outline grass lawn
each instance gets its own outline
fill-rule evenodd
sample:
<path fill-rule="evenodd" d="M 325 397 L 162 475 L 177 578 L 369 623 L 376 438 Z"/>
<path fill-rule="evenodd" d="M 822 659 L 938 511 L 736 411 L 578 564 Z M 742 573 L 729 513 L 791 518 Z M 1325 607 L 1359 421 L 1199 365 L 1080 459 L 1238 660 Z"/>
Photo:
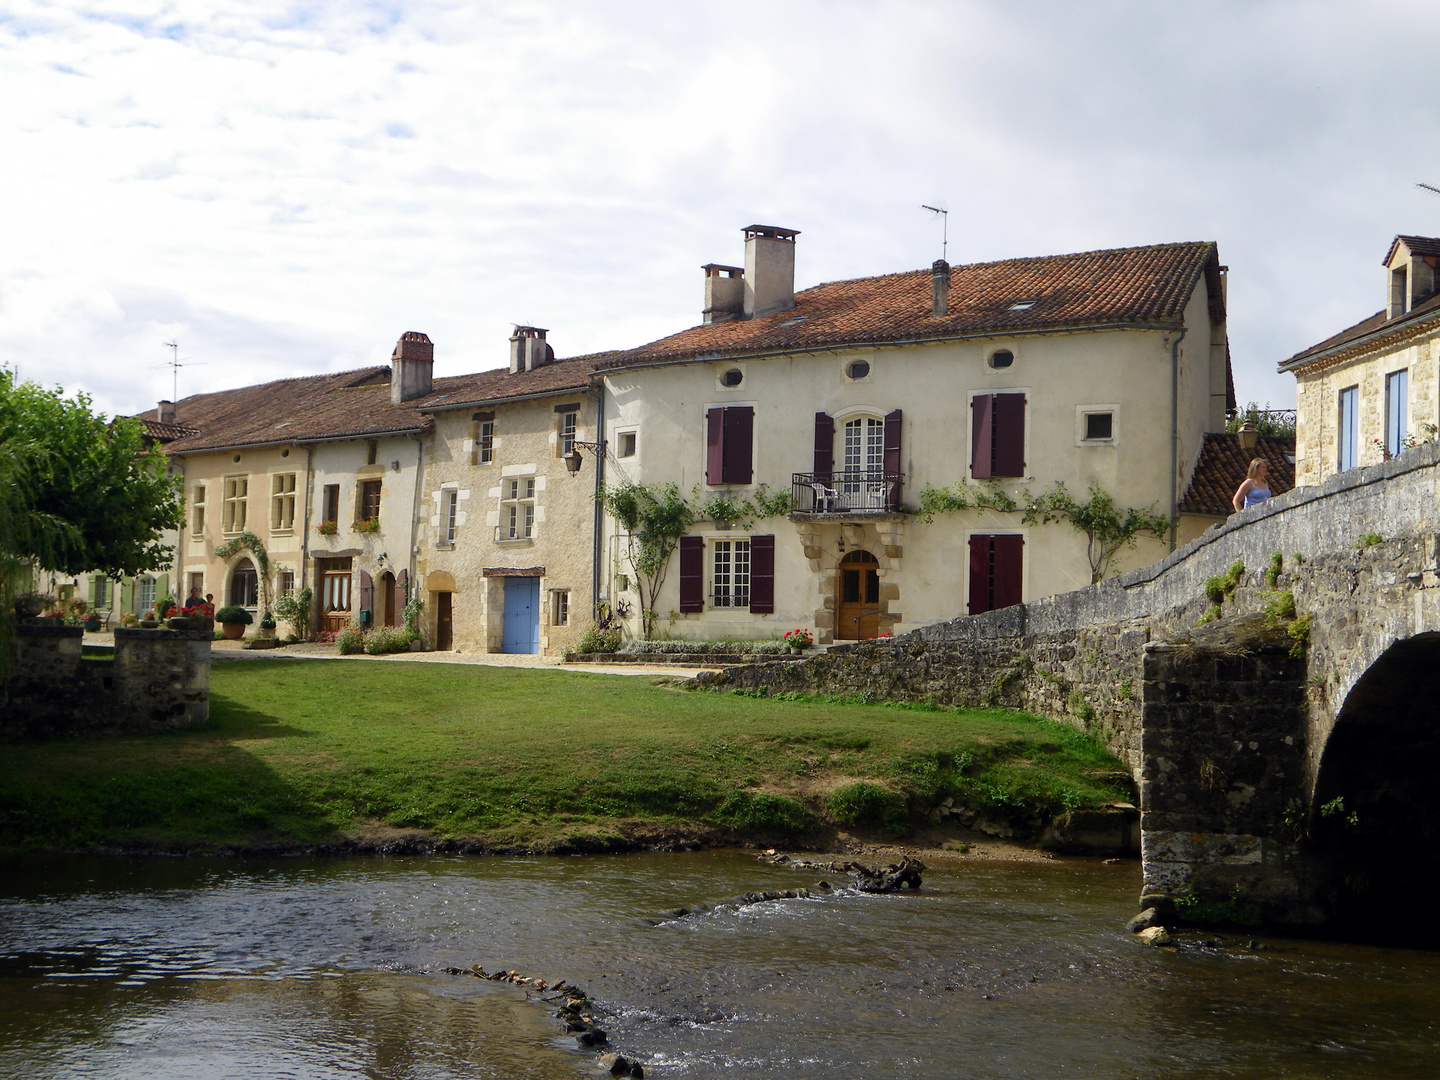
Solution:
<path fill-rule="evenodd" d="M 54 848 L 99 845 L 195 846 L 327 840 L 383 825 L 506 846 L 545 848 L 577 837 L 736 832 L 779 839 L 837 822 L 904 832 L 906 821 L 943 798 L 1021 819 L 1117 797 L 1097 775 L 1122 769 L 1094 740 L 1064 725 L 997 711 L 965 712 L 683 691 L 639 678 L 458 665 L 276 658 L 217 662 L 212 669 L 211 723 L 200 731 L 103 739 L 7 743 L 0 752 L 0 846 Z"/>

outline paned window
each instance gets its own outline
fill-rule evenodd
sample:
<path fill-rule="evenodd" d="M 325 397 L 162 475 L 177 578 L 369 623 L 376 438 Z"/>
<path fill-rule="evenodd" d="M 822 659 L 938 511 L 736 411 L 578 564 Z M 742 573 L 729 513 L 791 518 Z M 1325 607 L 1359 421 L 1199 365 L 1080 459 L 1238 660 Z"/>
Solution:
<path fill-rule="evenodd" d="M 513 478 L 506 481 L 505 497 L 502 501 L 502 518 L 501 535 L 503 539 L 528 539 L 534 536 L 535 502 L 535 477 L 525 478 Z"/>
<path fill-rule="evenodd" d="M 474 422 L 472 430 L 472 446 L 471 461 L 472 465 L 488 464 L 494 461 L 494 434 L 495 424 L 493 420 L 481 420 Z"/>
<path fill-rule="evenodd" d="M 451 489 L 445 491 L 443 499 L 442 528 L 444 543 L 453 544 L 456 537 L 458 513 L 458 490 Z"/>
<path fill-rule="evenodd" d="M 716 607 L 748 607 L 750 594 L 750 544 L 748 540 L 719 540 L 714 543 L 712 562 L 712 604 Z"/>
<path fill-rule="evenodd" d="M 577 430 L 578 413 L 574 411 L 565 411 L 559 414 L 559 451 L 561 457 L 568 456 L 574 448 Z"/>
<path fill-rule="evenodd" d="M 551 625 L 558 626 L 568 625 L 569 605 L 569 590 L 551 590 Z"/>
<path fill-rule="evenodd" d="M 223 481 L 224 487 L 223 529 L 226 534 L 245 531 L 247 518 L 248 484 L 248 475 L 227 476 Z"/>
<path fill-rule="evenodd" d="M 230 585 L 229 603 L 248 608 L 258 607 L 258 574 L 252 562 L 247 557 L 238 563 L 232 573 Z"/>
<path fill-rule="evenodd" d="M 1342 472 L 1355 467 L 1358 462 L 1358 386 L 1353 386 L 1341 390 L 1339 394 L 1337 434 L 1337 468 Z"/>
<path fill-rule="evenodd" d="M 360 520 L 374 520 L 379 518 L 380 513 L 382 482 L 378 480 L 363 481 L 360 487 Z"/>
<path fill-rule="evenodd" d="M 1408 431 L 1408 370 L 1402 370 L 1386 375 L 1386 398 L 1385 452 L 1387 457 L 1392 457 L 1404 449 Z"/>
<path fill-rule="evenodd" d="M 843 472 L 849 474 L 866 473 L 884 473 L 884 423 L 878 418 L 857 418 L 845 423 L 843 431 Z M 854 475 L 847 477 L 843 475 L 840 480 L 843 493 L 853 495 L 863 490 L 866 483 L 876 483 L 873 477 L 869 479 Z"/>
<path fill-rule="evenodd" d="M 978 394 L 972 400 L 972 455 L 971 474 L 973 478 L 1019 477 L 1025 474 L 1025 395 L 1019 393 Z"/>
<path fill-rule="evenodd" d="M 348 612 L 350 608 L 351 580 L 351 560 L 320 560 L 321 580 L 321 612 L 328 615 L 337 612 Z"/>
<path fill-rule="evenodd" d="M 295 514 L 296 496 L 296 482 L 297 474 L 293 473 L 274 474 L 272 481 L 271 529 L 278 532 L 288 532 L 293 530 Z"/>
<path fill-rule="evenodd" d="M 706 452 L 706 485 L 747 484 L 752 483 L 752 467 L 753 409 L 748 406 L 711 408 L 707 413 Z"/>
<path fill-rule="evenodd" d="M 153 607 L 156 599 L 156 581 L 154 577 L 146 575 L 136 579 L 135 597 L 136 611 L 143 612 Z"/>
<path fill-rule="evenodd" d="M 290 570 L 280 570 L 278 577 L 278 596 L 290 596 L 295 590 L 295 584 L 296 576 L 294 571 Z"/>
<path fill-rule="evenodd" d="M 206 486 L 202 484 L 195 484 L 192 491 L 191 530 L 193 535 L 198 537 L 203 534 L 205 526 L 205 514 Z"/>

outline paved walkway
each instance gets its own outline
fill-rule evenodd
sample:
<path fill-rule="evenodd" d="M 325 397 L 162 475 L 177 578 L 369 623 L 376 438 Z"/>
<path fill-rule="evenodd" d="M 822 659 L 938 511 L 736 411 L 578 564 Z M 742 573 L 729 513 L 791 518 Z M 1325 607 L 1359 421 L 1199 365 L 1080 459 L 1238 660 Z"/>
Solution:
<path fill-rule="evenodd" d="M 540 655 L 446 652 L 407 652 L 376 657 L 360 653 L 341 658 L 334 646 L 309 643 L 292 645 L 270 650 L 245 650 L 242 641 L 215 640 L 212 644 L 212 660 L 244 660 L 265 658 L 364 659 L 404 662 L 443 663 L 525 668 L 549 668 L 575 672 L 635 676 L 690 678 L 704 671 L 719 670 L 719 667 L 695 667 L 655 664 L 566 664 L 559 658 Z M 114 646 L 113 632 L 86 632 L 83 640 L 85 645 Z"/>

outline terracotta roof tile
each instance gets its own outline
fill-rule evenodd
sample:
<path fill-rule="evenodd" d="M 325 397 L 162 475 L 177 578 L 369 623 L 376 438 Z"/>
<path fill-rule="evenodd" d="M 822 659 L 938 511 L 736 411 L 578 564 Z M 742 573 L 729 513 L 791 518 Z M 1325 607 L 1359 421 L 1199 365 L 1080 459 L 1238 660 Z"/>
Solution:
<path fill-rule="evenodd" d="M 1406 235 L 1402 234 L 1396 237 L 1381 265 L 1389 265 L 1395 251 L 1396 246 L 1403 243 L 1413 254 L 1425 256 L 1440 256 L 1440 238 Z"/>
<path fill-rule="evenodd" d="M 765 317 L 698 326 L 634 349 L 588 358 L 599 368 L 681 359 L 704 354 L 725 355 L 895 341 L 1025 333 L 1059 328 L 1121 324 L 1179 326 L 1185 305 L 1202 274 L 1214 274 L 1213 300 L 1218 306 L 1218 260 L 1214 243 L 1192 242 L 955 266 L 951 267 L 947 317 L 932 317 L 932 271 L 924 270 L 822 284 L 795 294 L 795 308 Z M 1030 306 L 1018 310 L 1012 305 L 1032 301 Z"/>
<path fill-rule="evenodd" d="M 1180 505 L 1182 513 L 1226 517 L 1234 512 L 1231 501 L 1237 488 L 1245 478 L 1252 458 L 1261 457 L 1269 464 L 1268 481 L 1273 495 L 1279 495 L 1294 488 L 1294 464 L 1287 454 L 1294 455 L 1295 439 L 1266 436 L 1259 436 L 1255 451 L 1247 453 L 1240 446 L 1238 434 L 1208 433 L 1188 489 Z"/>
<path fill-rule="evenodd" d="M 180 438 L 194 433 L 194 429 L 149 418 L 141 414 L 139 418 L 145 437 L 159 443 L 168 443 Z"/>

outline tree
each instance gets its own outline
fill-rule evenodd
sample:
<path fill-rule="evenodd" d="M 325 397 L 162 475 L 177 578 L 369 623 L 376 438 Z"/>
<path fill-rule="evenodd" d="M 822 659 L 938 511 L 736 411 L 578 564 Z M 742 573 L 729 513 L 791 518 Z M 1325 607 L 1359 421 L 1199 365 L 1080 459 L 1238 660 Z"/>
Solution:
<path fill-rule="evenodd" d="M 1090 564 L 1092 584 L 1103 579 L 1115 554 L 1123 547 L 1133 548 L 1139 536 L 1148 534 L 1160 539 L 1166 538 L 1172 524 L 1171 519 L 1148 508 L 1142 509 L 1118 507 L 1112 495 L 1092 483 L 1089 497 L 1085 503 L 1076 503 L 1062 481 L 1057 481 L 1039 497 L 1027 501 L 1022 514 L 1022 522 L 1027 525 L 1065 521 L 1087 537 L 1087 556 Z"/>
<path fill-rule="evenodd" d="M 80 392 L 72 399 L 29 382 L 17 384 L 13 372 L 0 370 L 0 445 L 13 457 L 23 453 L 26 464 L 7 493 L 8 511 L 17 517 L 0 539 L 5 555 L 72 576 L 97 570 L 118 578 L 168 566 L 174 548 L 160 542 L 164 531 L 178 528 L 182 522 L 181 481 L 168 473 L 164 455 L 146 444 L 140 421 L 122 417 L 111 421 L 92 411 L 89 397 Z"/>
<path fill-rule="evenodd" d="M 654 605 L 665 578 L 671 556 L 695 519 L 695 514 L 674 483 L 650 486 L 628 482 L 600 490 L 596 497 L 629 535 L 629 557 L 636 574 L 641 607 L 643 635 L 649 637 L 658 618 Z"/>

